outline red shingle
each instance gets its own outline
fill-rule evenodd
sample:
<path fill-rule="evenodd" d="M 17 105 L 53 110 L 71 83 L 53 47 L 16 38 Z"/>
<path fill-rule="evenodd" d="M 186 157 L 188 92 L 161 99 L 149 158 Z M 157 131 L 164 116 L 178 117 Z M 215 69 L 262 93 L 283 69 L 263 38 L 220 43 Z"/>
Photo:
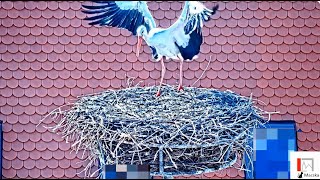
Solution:
<path fill-rule="evenodd" d="M 53 177 L 58 178 L 62 178 L 64 175 L 64 169 L 57 167 L 59 168 L 55 168 L 51 171 L 53 171 Z"/>
<path fill-rule="evenodd" d="M 23 161 L 21 161 L 21 160 L 17 158 L 11 161 L 11 167 L 17 170 L 21 169 L 23 166 Z"/>

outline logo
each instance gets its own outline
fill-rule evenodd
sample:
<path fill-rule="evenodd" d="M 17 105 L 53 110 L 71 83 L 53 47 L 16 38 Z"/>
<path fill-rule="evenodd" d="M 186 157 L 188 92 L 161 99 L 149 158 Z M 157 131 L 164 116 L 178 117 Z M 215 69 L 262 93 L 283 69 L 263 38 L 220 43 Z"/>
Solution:
<path fill-rule="evenodd" d="M 302 171 L 299 175 L 298 173 L 298 178 L 302 178 L 303 173 Z"/>
<path fill-rule="evenodd" d="M 312 158 L 297 158 L 297 171 L 305 171 L 303 172 L 310 171 L 314 171 L 314 159 Z"/>
<path fill-rule="evenodd" d="M 320 177 L 320 152 L 302 151 L 294 152 L 296 151 L 291 151 L 289 155 L 290 157 L 290 178 L 297 179 L 295 178 L 304 179 L 319 179 Z"/>

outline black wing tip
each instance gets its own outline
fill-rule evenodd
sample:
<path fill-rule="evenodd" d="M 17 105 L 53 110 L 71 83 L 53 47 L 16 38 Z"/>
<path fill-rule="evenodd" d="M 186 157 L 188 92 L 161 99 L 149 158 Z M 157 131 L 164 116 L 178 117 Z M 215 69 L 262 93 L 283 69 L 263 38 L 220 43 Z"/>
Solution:
<path fill-rule="evenodd" d="M 86 9 L 90 9 L 90 5 L 86 5 L 82 4 L 82 7 Z"/>
<path fill-rule="evenodd" d="M 92 14 L 90 12 L 92 11 L 89 10 L 82 10 L 81 12 L 85 14 Z"/>
<path fill-rule="evenodd" d="M 82 8 L 88 10 L 88 11 L 93 10 L 99 9 L 99 6 L 89 5 L 82 5 Z"/>
<path fill-rule="evenodd" d="M 212 11 L 212 14 L 215 14 L 219 7 L 219 4 L 218 4 L 216 5 L 212 8 L 213 13 Z"/>

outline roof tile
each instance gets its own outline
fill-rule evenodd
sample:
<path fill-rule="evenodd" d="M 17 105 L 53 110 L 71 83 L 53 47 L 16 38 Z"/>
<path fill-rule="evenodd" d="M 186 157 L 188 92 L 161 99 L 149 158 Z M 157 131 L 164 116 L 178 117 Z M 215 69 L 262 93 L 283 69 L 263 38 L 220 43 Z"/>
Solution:
<path fill-rule="evenodd" d="M 29 174 L 28 170 L 24 168 L 23 168 L 18 171 L 17 172 L 17 176 L 20 178 L 27 178 Z"/>
<path fill-rule="evenodd" d="M 40 172 L 42 177 L 44 178 L 48 178 L 52 176 L 53 174 L 53 170 L 47 167 L 47 168 L 42 169 Z"/>
<path fill-rule="evenodd" d="M 13 111 L 12 107 L 7 105 L 6 106 L 2 106 L 0 110 L 2 111 L 0 112 L 6 115 L 8 115 L 12 113 Z"/>
<path fill-rule="evenodd" d="M 296 114 L 295 113 L 294 118 L 297 123 L 301 123 L 305 122 L 306 118 L 304 115 L 300 114 Z"/>
<path fill-rule="evenodd" d="M 63 168 L 64 169 L 69 168 L 71 164 L 70 165 L 71 161 L 67 159 L 62 159 L 64 160 L 60 160 L 59 163 L 59 167 Z"/>
<path fill-rule="evenodd" d="M 58 164 L 58 160 L 54 159 L 50 159 L 48 165 L 49 168 L 54 170 L 55 169 L 59 167 Z"/>
<path fill-rule="evenodd" d="M 221 79 L 226 80 L 228 77 L 228 72 L 224 71 L 219 71 L 218 74 L 218 78 Z"/>
<path fill-rule="evenodd" d="M 263 89 L 263 95 L 268 96 L 266 97 L 270 97 L 269 98 L 274 96 L 274 89 L 269 87 L 267 87 Z"/>
<path fill-rule="evenodd" d="M 313 114 L 310 114 L 306 115 L 306 121 L 311 124 L 313 124 L 317 122 L 317 116 Z"/>
<path fill-rule="evenodd" d="M 308 89 L 313 87 L 315 85 L 314 80 L 308 79 L 306 79 L 302 82 L 304 87 L 308 88 Z M 310 95 L 309 93 L 308 95 Z"/>
<path fill-rule="evenodd" d="M 4 106 L 6 103 L 6 99 L 5 98 L 1 96 L 0 101 L 0 106 Z"/>
<path fill-rule="evenodd" d="M 29 152 L 34 150 L 35 148 L 35 143 L 31 141 L 24 141 L 23 147 L 26 151 L 30 151 Z M 27 135 L 26 138 L 27 136 L 26 140 L 28 138 L 29 139 L 28 133 L 25 133 L 25 135 Z M 20 141 L 19 137 L 21 136 L 19 134 L 18 140 L 19 138 L 19 142 Z M 21 137 L 23 137 L 22 134 Z"/>
<path fill-rule="evenodd" d="M 298 134 L 297 132 L 297 137 L 299 141 L 305 141 L 307 137 L 306 138 L 307 134 L 308 133 L 300 132 Z"/>
<path fill-rule="evenodd" d="M 256 88 L 252 89 L 253 98 L 254 97 L 261 97 L 263 93 L 262 89 L 258 88 Z"/>
<path fill-rule="evenodd" d="M 11 167 L 15 169 L 16 170 L 18 170 L 22 168 L 23 166 L 23 161 L 19 160 L 21 159 L 16 158 L 15 159 L 11 161 Z"/>
<path fill-rule="evenodd" d="M 40 169 L 34 168 L 30 170 L 29 171 L 29 176 L 33 178 L 39 178 L 40 176 Z"/>
<path fill-rule="evenodd" d="M 79 96 L 80 94 L 81 96 L 81 89 L 77 87 L 73 88 L 71 90 L 71 95 L 75 97 Z M 78 84 L 78 80 L 77 82 L 77 86 L 80 86 Z M 64 102 L 64 101 L 62 98 L 63 102 Z"/>
<path fill-rule="evenodd" d="M 11 2 L 5 1 L 7 2 L 2 2 L 1 6 L 5 9 L 8 10 L 12 9 L 13 7 L 13 2 Z"/>
<path fill-rule="evenodd" d="M 228 10 L 232 11 L 236 9 L 236 5 L 238 5 L 234 2 L 230 2 L 232 1 L 228 2 L 225 4 L 227 10 Z"/>
<path fill-rule="evenodd" d="M 245 86 L 245 80 L 244 80 L 240 78 L 241 79 L 239 79 L 236 81 L 234 83 L 237 88 L 244 88 Z M 229 74 L 229 76 L 230 76 L 230 75 Z"/>
<path fill-rule="evenodd" d="M 295 97 L 296 98 L 292 99 L 294 105 L 299 106 L 301 106 L 303 103 L 303 98 L 301 97 L 297 97 L 299 96 Z M 289 95 L 290 97 L 290 94 Z"/>
<path fill-rule="evenodd" d="M 64 175 L 64 169 L 57 167 L 59 168 L 55 168 L 51 171 L 53 171 L 53 176 L 56 178 L 62 178 Z"/>
<path fill-rule="evenodd" d="M 310 88 L 309 89 L 309 94 L 313 97 L 319 97 L 320 96 L 320 92 L 318 88 L 314 87 Z"/>
<path fill-rule="evenodd" d="M 40 140 L 41 136 L 41 134 L 36 132 L 34 132 L 35 130 L 34 128 L 33 132 L 34 133 L 29 134 L 29 137 L 31 141 L 36 143 L 37 142 Z"/>
<path fill-rule="evenodd" d="M 20 151 L 19 150 L 19 154 L 18 152 L 17 157 L 21 160 L 25 160 L 29 158 L 29 152 L 28 152 L 24 150 Z"/>
<path fill-rule="evenodd" d="M 237 177 L 238 173 L 238 170 L 234 168 L 228 168 L 227 171 L 227 175 L 232 178 Z"/>
<path fill-rule="evenodd" d="M 252 88 L 256 87 L 257 83 L 257 81 L 253 79 L 250 79 L 246 80 L 246 87 Z"/>
<path fill-rule="evenodd" d="M 17 133 L 21 133 L 23 130 L 23 125 L 19 123 L 14 124 L 12 126 L 12 130 Z M 19 151 L 22 149 L 22 145 L 24 144 L 19 144 L 21 142 L 16 142 L 17 144 L 15 145 L 19 146 L 16 148 L 21 149 L 19 150 L 15 150 L 18 151 Z M 12 146 L 13 150 L 14 148 L 13 147 L 15 146 Z"/>
<path fill-rule="evenodd" d="M 16 141 L 12 143 L 11 146 L 12 150 L 19 152 L 20 151 L 23 149 L 23 143 L 19 142 L 20 141 Z"/>
<path fill-rule="evenodd" d="M 288 109 L 288 113 L 293 114 L 297 114 L 298 112 L 298 107 L 296 106 L 290 105 L 292 106 L 288 106 L 287 109 Z"/>
<path fill-rule="evenodd" d="M 220 170 L 216 172 L 215 171 L 215 175 L 221 178 L 221 177 L 225 177 L 227 174 L 227 169 L 222 169 L 224 170 Z"/>
<path fill-rule="evenodd" d="M 319 133 L 320 131 L 320 123 L 318 122 L 315 123 L 311 125 L 313 126 L 311 126 L 313 131 Z"/>
<path fill-rule="evenodd" d="M 308 19 L 304 19 L 304 23 L 306 27 L 304 28 L 310 27 L 308 28 L 317 28 L 316 24 L 318 23 L 314 20 L 316 19 L 310 18 Z M 312 33 L 312 29 L 311 30 Z M 300 25 L 301 27 L 301 24 Z"/>
<path fill-rule="evenodd" d="M 64 158 L 64 151 L 57 149 L 59 150 L 53 151 L 53 157 L 58 160 L 60 160 Z"/>
<path fill-rule="evenodd" d="M 320 106 L 314 105 L 316 106 L 314 106 L 310 109 L 312 114 L 318 114 L 316 115 L 320 114 L 318 110 L 320 107 Z M 318 102 L 317 104 L 319 104 Z M 317 101 L 318 101 L 318 100 L 317 99 Z"/>
<path fill-rule="evenodd" d="M 320 75 L 319 71 L 315 70 L 311 70 L 309 71 L 308 72 L 308 76 L 309 78 L 314 80 L 318 79 Z"/>
<path fill-rule="evenodd" d="M 250 19 L 254 18 L 254 14 L 253 11 L 243 11 L 243 16 L 245 19 L 252 20 Z M 245 22 L 247 22 L 246 20 Z"/>
<path fill-rule="evenodd" d="M 292 99 L 288 97 L 288 98 L 284 96 L 286 95 L 286 89 L 284 88 L 279 88 L 274 90 L 276 91 L 274 92 L 276 96 L 280 97 L 285 100 L 283 101 L 286 101 L 286 98 L 288 99 Z M 280 80 L 280 84 L 281 86 L 281 82 Z"/>
<path fill-rule="evenodd" d="M 53 152 L 49 150 L 46 150 L 41 152 L 41 156 L 44 160 L 48 160 L 50 162 L 51 162 L 50 159 L 51 160 L 53 156 Z M 49 162 L 48 165 L 49 167 Z"/>
<path fill-rule="evenodd" d="M 270 100 L 270 104 L 277 104 L 276 107 L 276 111 L 280 112 L 278 113 L 282 115 L 280 119 L 290 119 L 294 116 L 289 115 L 287 112 L 288 112 L 287 107 L 288 106 L 285 106 L 281 105 L 279 101 L 277 100 L 281 98 L 275 98 L 277 99 L 275 103 L 272 103 L 273 99 L 271 102 Z M 288 117 L 290 118 L 287 118 Z"/>
<path fill-rule="evenodd" d="M 30 118 L 31 116 L 26 114 L 22 114 L 21 116 L 20 114 L 19 122 L 24 125 L 29 124 L 27 123 L 32 122 L 33 123 L 32 119 L 37 119 L 35 118 L 39 115 L 32 115 L 31 121 L 30 122 Z M 21 142 L 25 142 L 29 139 L 29 135 L 27 134 L 22 134 L 24 133 L 20 134 L 20 136 L 18 136 L 19 141 Z M 26 136 L 24 137 L 19 137 L 21 136 Z M 22 140 L 23 139 L 25 140 Z"/>
<path fill-rule="evenodd" d="M 11 161 L 15 159 L 16 159 L 17 155 L 17 152 L 15 151 L 7 151 L 9 152 L 5 151 L 3 153 L 3 158 Z"/>
<path fill-rule="evenodd" d="M 65 170 L 65 175 L 66 177 L 71 178 L 75 177 L 77 172 L 76 173 L 76 169 L 70 168 L 69 168 Z"/>
<path fill-rule="evenodd" d="M 36 166 L 37 168 L 41 170 L 45 168 L 46 166 L 47 168 L 47 161 L 41 158 L 40 159 L 40 155 L 38 159 L 37 157 Z"/>
<path fill-rule="evenodd" d="M 229 72 L 229 77 L 234 80 L 235 80 L 239 79 L 240 75 L 241 74 L 237 71 L 234 70 Z M 215 76 L 209 76 L 211 77 L 207 76 L 211 79 L 212 79 L 216 78 L 217 74 L 214 70 L 215 74 Z"/>
<path fill-rule="evenodd" d="M 83 161 L 76 157 L 72 159 L 71 162 L 71 167 L 75 168 L 76 169 L 80 168 L 81 167 L 83 163 L 80 163 Z M 68 154 L 70 153 L 65 153 Z"/>
<path fill-rule="evenodd" d="M 30 170 L 34 168 L 36 164 L 35 160 L 28 158 L 30 159 L 28 159 L 24 161 L 23 160 L 23 165 L 26 169 Z M 26 172 L 28 172 L 27 170 Z"/>
<path fill-rule="evenodd" d="M 316 151 L 319 151 L 320 149 L 320 145 L 319 141 L 314 142 L 312 143 L 313 147 Z"/>
<path fill-rule="evenodd" d="M 232 88 L 234 85 L 235 84 L 233 80 L 231 79 L 227 79 L 223 81 L 223 86 L 227 88 L 228 89 Z M 201 81 L 201 83 L 203 82 L 205 81 Z M 210 80 L 209 78 L 208 80 Z"/>

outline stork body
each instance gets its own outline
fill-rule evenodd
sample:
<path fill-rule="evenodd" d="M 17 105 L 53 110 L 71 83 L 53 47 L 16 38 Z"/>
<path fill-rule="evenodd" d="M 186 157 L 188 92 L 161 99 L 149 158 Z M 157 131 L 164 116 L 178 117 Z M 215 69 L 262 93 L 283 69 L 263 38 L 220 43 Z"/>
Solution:
<path fill-rule="evenodd" d="M 177 55 L 180 53 L 179 50 L 175 44 L 174 45 L 175 41 L 173 38 L 174 37 L 170 35 L 170 31 L 167 30 L 169 29 L 165 29 L 155 28 L 150 31 L 150 35 L 147 35 L 146 39 L 145 37 L 144 39 L 148 45 L 154 47 L 156 50 L 157 55 L 158 53 L 158 58 L 155 58 L 157 62 L 162 57 L 164 56 L 168 59 L 178 59 Z"/>
<path fill-rule="evenodd" d="M 164 62 L 164 58 L 168 59 L 179 60 L 180 62 L 180 74 L 178 90 L 183 89 L 182 82 L 182 69 L 184 61 L 190 61 L 196 58 L 200 51 L 200 47 L 203 41 L 201 29 L 203 26 L 203 22 L 209 20 L 211 15 L 215 14 L 215 13 L 218 8 L 218 4 L 211 10 L 206 8 L 202 3 L 195 1 L 186 1 L 184 7 L 180 16 L 176 22 L 168 28 L 157 28 L 154 20 L 147 6 L 146 2 L 140 1 L 97 1 L 101 6 L 88 6 L 82 5 L 89 10 L 82 11 L 88 14 L 94 14 L 96 15 L 85 19 L 91 21 L 89 24 L 93 25 L 98 24 L 102 26 L 105 25 L 115 27 L 124 28 L 130 31 L 135 35 L 138 36 L 138 41 L 136 53 L 136 56 L 139 57 L 140 46 L 143 38 L 152 51 L 152 59 L 156 61 L 160 61 L 162 67 L 160 84 L 156 95 L 159 96 L 161 87 L 166 70 Z"/>

